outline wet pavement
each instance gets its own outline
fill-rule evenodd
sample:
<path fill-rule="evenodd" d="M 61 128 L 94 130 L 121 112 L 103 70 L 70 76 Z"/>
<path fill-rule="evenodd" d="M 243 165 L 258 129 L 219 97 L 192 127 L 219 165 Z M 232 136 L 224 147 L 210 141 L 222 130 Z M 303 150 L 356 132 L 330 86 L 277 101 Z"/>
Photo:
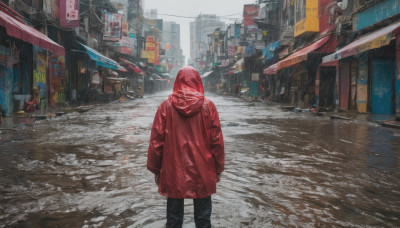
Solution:
<path fill-rule="evenodd" d="M 327 117 L 317 117 L 302 113 L 283 112 L 276 106 L 269 106 L 262 103 L 251 103 L 236 98 L 209 94 L 209 98 L 214 101 L 219 112 L 226 146 L 226 168 L 217 187 L 217 194 L 213 195 L 213 210 L 212 219 L 213 227 L 400 227 L 400 131 L 382 127 L 368 122 L 331 120 Z M 34 122 L 28 119 L 16 119 L 12 130 L 0 130 L 0 227 L 164 227 L 165 221 L 166 199 L 158 194 L 153 175 L 146 169 L 147 149 L 152 121 L 158 105 L 166 98 L 168 92 L 160 92 L 141 99 L 98 106 L 85 113 L 72 113 L 51 119 Z M 194 227 L 192 201 L 186 200 L 184 227 Z"/>

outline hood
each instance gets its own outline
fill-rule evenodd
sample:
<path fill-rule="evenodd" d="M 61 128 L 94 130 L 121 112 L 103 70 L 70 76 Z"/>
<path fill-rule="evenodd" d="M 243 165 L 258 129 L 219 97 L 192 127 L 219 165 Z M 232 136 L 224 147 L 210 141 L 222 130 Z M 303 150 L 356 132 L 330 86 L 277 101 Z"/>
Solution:
<path fill-rule="evenodd" d="M 179 71 L 174 84 L 173 91 L 171 95 L 169 95 L 169 99 L 177 111 L 181 114 L 185 116 L 192 116 L 201 111 L 204 100 L 204 91 L 202 81 L 200 76 L 198 72 L 192 67 L 184 67 Z"/>

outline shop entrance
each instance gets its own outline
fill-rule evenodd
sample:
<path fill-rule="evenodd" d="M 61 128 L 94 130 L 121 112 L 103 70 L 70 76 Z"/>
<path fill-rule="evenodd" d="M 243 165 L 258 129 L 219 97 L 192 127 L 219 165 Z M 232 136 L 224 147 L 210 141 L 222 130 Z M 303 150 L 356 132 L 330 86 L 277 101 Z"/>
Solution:
<path fill-rule="evenodd" d="M 320 90 L 319 94 L 320 94 L 319 102 L 319 106 L 322 107 L 330 108 L 334 108 L 334 93 L 335 83 L 336 71 L 336 67 L 322 67 L 320 70 Z"/>

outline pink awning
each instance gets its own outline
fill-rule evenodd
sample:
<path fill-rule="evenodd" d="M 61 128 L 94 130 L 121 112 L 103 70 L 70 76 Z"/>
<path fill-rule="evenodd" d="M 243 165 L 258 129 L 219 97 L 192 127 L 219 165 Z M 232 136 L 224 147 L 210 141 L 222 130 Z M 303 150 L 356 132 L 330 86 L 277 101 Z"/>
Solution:
<path fill-rule="evenodd" d="M 306 47 L 292 54 L 286 58 L 282 60 L 277 63 L 277 71 L 288 67 L 296 64 L 300 62 L 304 61 L 308 59 L 308 53 L 315 51 L 324 45 L 331 37 L 332 36 L 326 36 Z"/>
<path fill-rule="evenodd" d="M 334 53 L 323 58 L 322 62 L 325 63 L 342 59 L 351 56 L 370 50 L 382 47 L 388 45 L 394 37 L 394 35 L 400 28 L 400 22 L 397 22 L 381 29 L 375 32 L 370 33 L 356 40 L 344 47 Z"/>
<path fill-rule="evenodd" d="M 41 48 L 45 49 L 58 55 L 65 55 L 65 51 L 64 47 L 60 46 L 60 45 L 53 41 L 42 33 L 30 26 L 21 20 L 20 20 L 13 16 L 12 10 L 6 6 L 2 5 L 0 7 L 0 26 L 5 27 L 8 35 L 17 38 Z"/>
<path fill-rule="evenodd" d="M 272 65 L 265 69 L 264 69 L 263 73 L 266 75 L 275 75 L 277 72 L 277 63 L 276 63 Z"/>

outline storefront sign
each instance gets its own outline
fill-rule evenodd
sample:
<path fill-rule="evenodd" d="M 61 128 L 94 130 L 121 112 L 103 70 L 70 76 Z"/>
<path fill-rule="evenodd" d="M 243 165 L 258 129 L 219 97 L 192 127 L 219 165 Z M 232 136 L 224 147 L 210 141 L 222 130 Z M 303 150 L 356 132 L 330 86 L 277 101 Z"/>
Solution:
<path fill-rule="evenodd" d="M 357 31 L 358 31 L 373 25 L 388 18 L 396 15 L 400 13 L 400 4 L 398 0 L 389 0 L 385 1 L 382 1 L 379 3 L 366 9 L 366 10 L 362 11 L 357 14 L 357 21 L 356 19 L 357 27 Z"/>
<path fill-rule="evenodd" d="M 63 27 L 79 27 L 79 0 L 60 0 L 60 26 Z"/>
<path fill-rule="evenodd" d="M 122 28 L 121 15 L 119 14 L 115 14 L 107 12 L 104 15 L 105 27 L 104 31 L 103 40 L 108 41 L 119 41 L 121 38 L 121 32 Z"/>
<path fill-rule="evenodd" d="M 251 80 L 254 81 L 259 81 L 259 73 L 252 73 L 251 76 Z"/>

